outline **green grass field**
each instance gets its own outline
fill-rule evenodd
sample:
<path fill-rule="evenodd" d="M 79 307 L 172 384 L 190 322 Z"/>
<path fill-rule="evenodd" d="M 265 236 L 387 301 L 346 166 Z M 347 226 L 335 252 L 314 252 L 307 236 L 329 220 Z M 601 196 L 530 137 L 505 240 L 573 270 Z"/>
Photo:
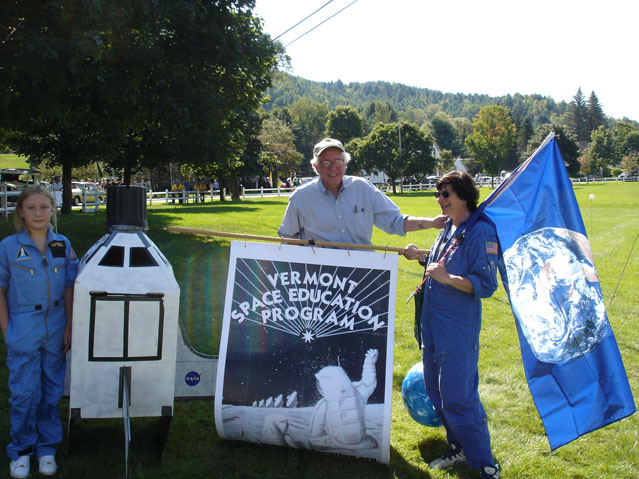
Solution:
<path fill-rule="evenodd" d="M 25 157 L 10 153 L 5 154 L 0 154 L 0 169 L 9 168 L 29 168 L 28 164 Z"/>
<path fill-rule="evenodd" d="M 177 401 L 163 461 L 156 461 L 148 441 L 156 421 L 152 419 L 133 419 L 133 447 L 129 478 L 291 477 L 430 478 L 477 478 L 478 474 L 462 465 L 448 471 L 429 471 L 425 462 L 441 454 L 447 446 L 442 429 L 422 427 L 410 419 L 401 401 L 401 382 L 407 370 L 421 358 L 413 337 L 413 305 L 403 303 L 422 276 L 419 266 L 400 257 L 396 307 L 391 458 L 389 466 L 309 452 L 220 440 L 215 431 L 212 401 Z M 501 285 L 494 297 L 484 301 L 480 364 L 480 393 L 488 415 L 494 453 L 505 478 L 637 478 L 639 469 L 639 420 L 636 414 L 551 452 L 525 380 L 513 317 Z M 194 346 L 202 352 L 216 353 L 218 349 L 229 251 L 227 239 L 169 233 L 164 227 L 175 226 L 275 236 L 288 199 L 275 198 L 181 206 L 156 206 L 148 208 L 149 236 L 170 260 L 182 291 L 180 314 Z M 627 259 L 639 229 L 639 183 L 598 183 L 574 187 L 589 236 L 608 311 L 635 397 L 639 397 L 639 341 L 637 288 L 639 284 L 639 244 Z M 66 456 L 66 439 L 58 451 L 59 478 L 102 478 L 123 477 L 124 461 L 121 420 L 79 420 L 77 447 L 72 455 Z M 105 213 L 77 214 L 60 218 L 59 231 L 68 236 L 80 256 L 104 233 Z M 434 199 L 427 192 L 391 196 L 404 213 L 430 217 L 440 212 Z M 405 246 L 409 241 L 429 248 L 436 231 L 415 232 L 402 239 L 376 230 L 372 241 L 378 245 Z M 0 437 L 5 445 L 9 441 L 7 373 L 4 367 L 0 371 Z M 0 238 L 13 232 L 11 222 L 0 222 Z M 68 401 L 61 402 L 63 418 L 67 417 Z M 8 459 L 0 459 L 0 470 L 7 471 Z M 482 200 L 490 190 L 482 189 Z M 0 353 L 4 358 L 5 350 L 2 343 Z"/>

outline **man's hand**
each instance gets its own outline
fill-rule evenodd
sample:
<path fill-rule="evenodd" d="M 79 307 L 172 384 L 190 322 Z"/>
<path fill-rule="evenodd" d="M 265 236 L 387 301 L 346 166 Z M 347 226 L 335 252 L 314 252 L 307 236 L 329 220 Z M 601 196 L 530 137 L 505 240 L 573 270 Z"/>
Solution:
<path fill-rule="evenodd" d="M 432 226 L 433 228 L 442 229 L 444 228 L 445 224 L 449 217 L 446 215 L 438 215 L 438 216 L 432 219 Z"/>

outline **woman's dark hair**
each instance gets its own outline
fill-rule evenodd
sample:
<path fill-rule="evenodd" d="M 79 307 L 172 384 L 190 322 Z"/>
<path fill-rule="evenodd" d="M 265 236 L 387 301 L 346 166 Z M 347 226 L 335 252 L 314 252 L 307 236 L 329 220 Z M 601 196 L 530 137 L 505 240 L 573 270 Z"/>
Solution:
<path fill-rule="evenodd" d="M 439 192 L 445 185 L 450 185 L 450 187 L 457 195 L 461 199 L 465 201 L 470 212 L 474 211 L 478 208 L 479 191 L 476 187 L 473 178 L 468 173 L 459 171 L 454 171 L 448 173 L 438 180 L 436 184 L 436 187 Z"/>

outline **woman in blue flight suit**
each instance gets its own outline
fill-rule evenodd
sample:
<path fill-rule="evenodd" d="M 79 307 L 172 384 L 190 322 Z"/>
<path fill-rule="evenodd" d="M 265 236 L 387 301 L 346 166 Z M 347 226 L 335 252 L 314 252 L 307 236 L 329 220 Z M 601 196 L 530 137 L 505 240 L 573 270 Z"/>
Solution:
<path fill-rule="evenodd" d="M 445 227 L 435 241 L 428 258 L 418 257 L 416 245 L 408 245 L 404 254 L 409 259 L 420 259 L 426 268 L 426 279 L 421 320 L 421 336 L 426 390 L 446 430 L 450 450 L 429 464 L 432 468 L 443 469 L 464 461 L 472 468 L 481 470 L 481 478 L 499 479 L 499 467 L 494 464 L 486 415 L 478 394 L 479 337 L 481 326 L 481 298 L 490 297 L 497 288 L 497 273 L 498 243 L 494 227 L 483 218 L 467 221 L 477 208 L 479 193 L 471 176 L 466 173 L 455 171 L 445 175 L 437 182 L 435 195 L 443 213 L 449 217 Z"/>
<path fill-rule="evenodd" d="M 25 189 L 18 199 L 14 216 L 17 233 L 0 241 L 0 323 L 7 347 L 7 364 L 9 371 L 11 442 L 6 448 L 11 461 L 10 468 L 11 478 L 28 478 L 30 456 L 35 453 L 39 460 L 40 474 L 53 475 L 57 468 L 54 457 L 57 444 L 62 440 L 62 429 L 59 413 L 59 401 L 63 393 L 65 372 L 65 354 L 70 346 L 71 334 L 71 311 L 73 299 L 73 286 L 79 263 L 67 238 L 52 231 L 50 224 L 55 206 L 55 199 L 43 185 L 35 185 Z"/>

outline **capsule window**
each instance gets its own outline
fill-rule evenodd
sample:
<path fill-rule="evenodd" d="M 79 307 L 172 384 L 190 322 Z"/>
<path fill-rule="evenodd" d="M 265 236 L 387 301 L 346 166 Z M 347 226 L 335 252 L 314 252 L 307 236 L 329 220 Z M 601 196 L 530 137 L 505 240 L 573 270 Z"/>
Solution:
<path fill-rule="evenodd" d="M 132 247 L 130 250 L 129 267 L 148 267 L 157 266 L 155 259 L 151 255 L 147 248 L 143 247 Z"/>
<path fill-rule="evenodd" d="M 119 267 L 123 267 L 124 261 L 124 246 L 111 246 L 101 260 L 99 265 L 104 266 Z"/>

